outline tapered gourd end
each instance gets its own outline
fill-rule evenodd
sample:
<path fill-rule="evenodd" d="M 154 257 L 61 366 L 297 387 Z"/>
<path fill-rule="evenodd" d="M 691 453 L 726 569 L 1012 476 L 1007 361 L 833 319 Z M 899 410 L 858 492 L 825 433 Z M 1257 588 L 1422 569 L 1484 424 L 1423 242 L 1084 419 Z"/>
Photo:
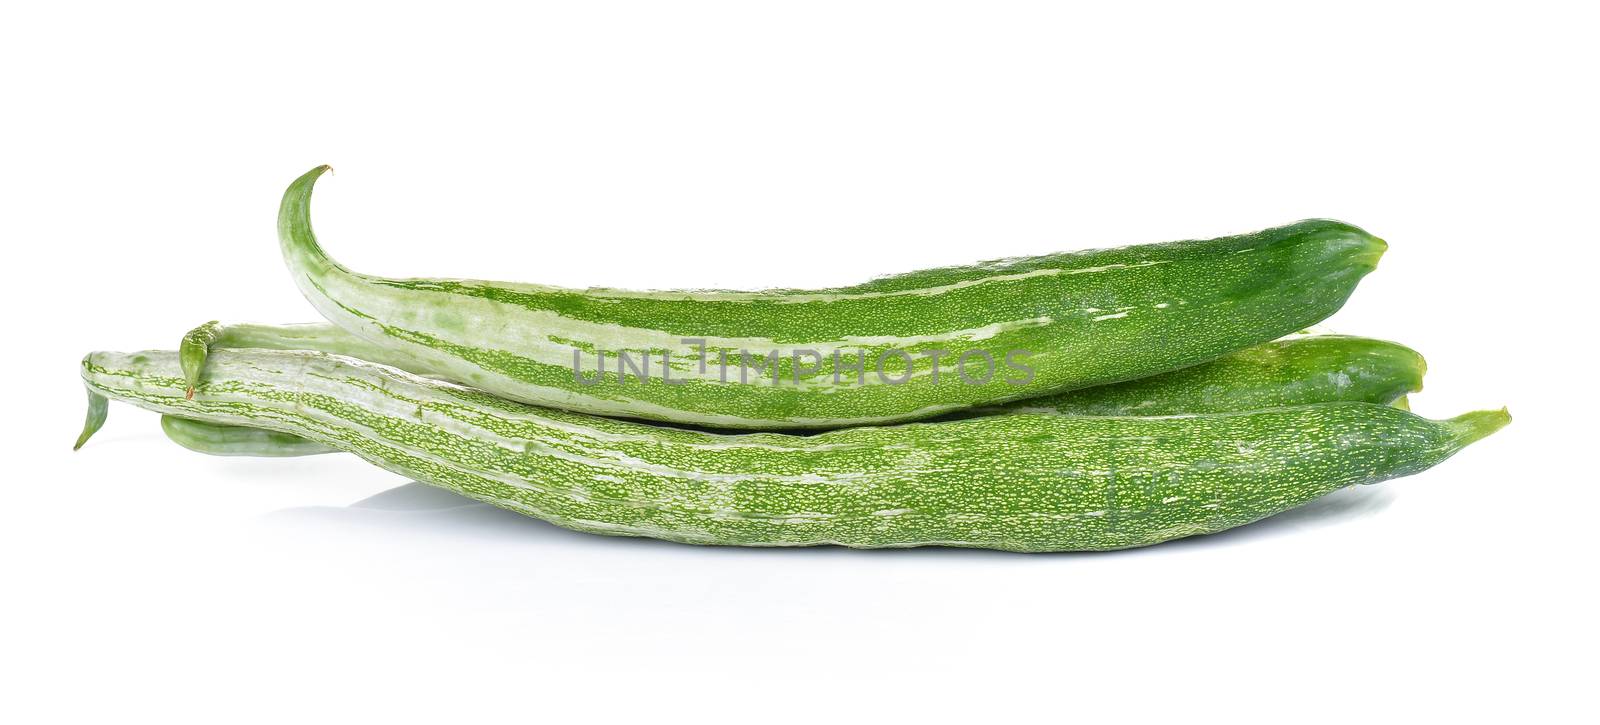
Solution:
<path fill-rule="evenodd" d="M 74 452 L 79 449 L 103 426 L 108 414 L 108 399 L 91 390 L 88 393 L 88 409 L 84 426 L 73 447 Z"/>
<path fill-rule="evenodd" d="M 1463 447 L 1488 436 L 1509 424 L 1512 419 L 1506 407 L 1496 410 L 1473 411 L 1444 421 L 1445 425 L 1453 432 L 1457 447 Z"/>
<path fill-rule="evenodd" d="M 1405 362 L 1405 373 L 1408 393 L 1420 393 L 1424 388 L 1424 381 L 1428 368 L 1425 358 L 1419 353 L 1408 348 L 1400 347 L 1396 354 L 1402 357 Z"/>
<path fill-rule="evenodd" d="M 1409 410 L 1403 400 L 1407 394 L 1418 393 L 1424 389 L 1424 380 L 1427 370 L 1427 362 L 1421 354 L 1400 344 L 1384 341 L 1374 341 L 1362 358 L 1363 367 L 1371 370 L 1374 378 L 1388 382 L 1392 387 L 1388 394 L 1394 396 L 1394 406 Z"/>
<path fill-rule="evenodd" d="M 1352 227 L 1349 237 L 1349 247 L 1346 252 L 1349 264 L 1363 276 L 1372 272 L 1377 268 L 1381 259 L 1388 250 L 1389 246 L 1387 242 L 1358 228 Z"/>
<path fill-rule="evenodd" d="M 179 347 L 179 362 L 186 381 L 185 399 L 192 399 L 196 389 L 200 383 L 205 363 L 210 347 L 223 332 L 223 326 L 219 321 L 213 320 L 200 325 L 184 335 Z"/>
<path fill-rule="evenodd" d="M 1386 241 L 1378 237 L 1367 234 L 1364 243 L 1355 256 L 1355 260 L 1371 269 L 1375 269 L 1383 255 L 1387 252 L 1389 246 Z"/>
<path fill-rule="evenodd" d="M 1386 241 L 1357 226 L 1331 219 L 1307 219 L 1282 228 L 1296 238 L 1315 242 L 1324 262 L 1332 259 L 1339 260 L 1360 271 L 1363 275 L 1374 270 L 1389 246 Z"/>
<path fill-rule="evenodd" d="M 317 178 L 331 171 L 331 166 L 323 165 L 312 169 L 295 180 L 285 191 L 280 204 L 278 219 L 278 230 L 281 250 L 292 274 L 298 279 L 304 275 L 315 276 L 332 272 L 349 272 L 326 254 L 317 240 L 310 221 L 310 200 Z"/>

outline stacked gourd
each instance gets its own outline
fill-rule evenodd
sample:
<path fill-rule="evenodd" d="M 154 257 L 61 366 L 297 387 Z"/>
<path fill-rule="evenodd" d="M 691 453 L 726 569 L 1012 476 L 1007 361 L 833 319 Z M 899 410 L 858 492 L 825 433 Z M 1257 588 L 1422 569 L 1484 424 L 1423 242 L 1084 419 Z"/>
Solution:
<path fill-rule="evenodd" d="M 1425 470 L 1510 421 L 1504 409 L 1429 421 L 1404 410 L 1405 394 L 1421 388 L 1422 357 L 1396 343 L 1345 336 L 1292 335 L 1336 312 L 1386 249 L 1386 243 L 1348 224 L 1318 219 L 1240 236 L 1003 260 L 899 275 L 841 289 L 643 292 L 454 280 L 390 279 L 354 273 L 326 256 L 312 232 L 308 205 L 322 166 L 293 182 L 278 215 L 282 252 L 297 286 L 330 324 L 270 326 L 205 324 L 185 336 L 178 352 L 90 353 L 82 363 L 91 409 L 79 446 L 104 422 L 108 397 L 160 412 L 168 436 L 194 450 L 225 455 L 296 455 L 343 451 L 405 476 L 580 531 L 708 544 L 881 547 L 940 545 L 1034 551 L 1130 548 L 1251 523 L 1353 484 L 1368 484 Z M 728 354 L 807 351 L 811 358 L 773 356 L 760 377 L 728 376 Z M 607 351 L 633 351 L 662 370 L 654 379 L 605 365 Z M 995 374 L 996 360 L 1015 361 L 1026 376 Z M 987 376 L 964 373 L 973 360 L 988 360 Z"/>

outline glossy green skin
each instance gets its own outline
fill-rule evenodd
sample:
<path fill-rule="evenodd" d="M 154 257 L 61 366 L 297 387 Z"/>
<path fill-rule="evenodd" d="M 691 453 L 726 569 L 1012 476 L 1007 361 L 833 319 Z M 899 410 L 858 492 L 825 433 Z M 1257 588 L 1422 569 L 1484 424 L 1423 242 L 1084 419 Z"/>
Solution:
<path fill-rule="evenodd" d="M 310 226 L 310 196 L 322 166 L 297 179 L 285 193 L 278 222 L 283 255 L 297 285 L 323 316 L 382 349 L 372 360 L 404 368 L 416 360 L 441 376 L 506 398 L 578 411 L 723 428 L 826 428 L 927 418 L 966 408 L 1134 379 L 1194 365 L 1310 326 L 1338 310 L 1387 245 L 1351 224 L 1314 219 L 1246 235 L 1003 260 L 902 274 L 844 288 L 812 290 L 638 292 L 463 280 L 391 279 L 353 273 L 325 255 Z M 780 352 L 779 378 L 740 383 L 737 366 L 721 381 L 717 351 Z M 616 350 L 671 357 L 677 385 L 618 378 Z M 900 350 L 915 361 L 906 384 L 881 384 L 872 362 L 864 386 L 851 371 L 834 380 L 833 352 L 850 362 L 861 349 L 874 361 L 887 358 L 886 377 L 899 378 L 904 362 L 885 353 Z M 960 354 L 979 350 L 995 361 L 996 373 L 981 385 L 963 381 L 955 369 Z M 574 379 L 574 350 L 584 373 L 592 376 L 599 352 L 613 353 L 606 377 L 590 387 Z M 814 373 L 799 375 L 789 361 L 796 350 L 816 350 L 824 361 Z M 698 347 L 685 338 L 706 339 L 713 362 L 705 373 L 698 370 Z M 1003 363 L 1016 350 L 1031 375 Z M 970 378 L 985 380 L 981 358 L 973 358 Z M 929 354 L 943 350 L 937 377 Z"/>
<path fill-rule="evenodd" d="M 1205 364 L 1142 379 L 978 409 L 975 413 L 1051 412 L 1074 415 L 1109 416 L 1154 416 L 1239 411 L 1347 400 L 1384 404 L 1394 403 L 1410 392 L 1421 391 L 1426 364 L 1421 355 L 1397 343 L 1360 337 L 1327 335 L 1291 338 L 1252 346 Z"/>
<path fill-rule="evenodd" d="M 162 415 L 161 422 L 163 433 L 172 441 L 188 449 L 210 455 L 262 457 L 291 457 L 339 452 L 335 449 L 292 434 L 250 427 L 219 424 L 187 419 L 171 415 Z"/>
<path fill-rule="evenodd" d="M 1299 337 L 1256 345 L 1201 365 L 1144 379 L 965 411 L 950 418 L 1025 412 L 1107 416 L 1143 416 L 1225 412 L 1339 401 L 1395 403 L 1408 392 L 1420 391 L 1427 364 L 1417 352 L 1396 343 L 1360 337 L 1327 335 Z M 197 335 L 187 335 L 179 358 L 191 387 L 203 381 L 203 362 L 209 349 L 252 348 L 283 350 L 310 350 L 364 359 L 372 353 L 372 344 L 329 324 L 265 325 L 221 325 L 212 321 L 199 329 L 210 331 L 197 351 L 188 347 Z M 221 455 L 251 455 L 235 448 L 226 430 L 185 444 L 193 450 Z M 273 455 L 309 455 L 332 451 L 320 446 L 293 445 Z M 253 451 L 261 442 L 247 438 L 240 441 L 240 448 Z"/>
<path fill-rule="evenodd" d="M 854 547 L 956 546 L 1031 551 L 1120 549 L 1232 528 L 1289 509 L 1348 485 L 1376 482 L 1425 470 L 1509 421 L 1504 411 L 1484 411 L 1435 422 L 1389 407 L 1363 403 L 1334 403 L 1242 413 L 1162 418 L 1104 418 L 1025 413 L 948 422 L 848 429 L 807 436 L 772 434 L 718 435 L 536 408 L 375 365 L 314 352 L 214 351 L 207 382 L 190 401 L 175 352 L 93 353 L 83 360 L 83 379 L 92 392 L 166 414 L 290 433 L 355 454 L 390 471 L 576 530 L 609 535 L 646 536 L 687 543 L 768 546 L 835 544 Z"/>

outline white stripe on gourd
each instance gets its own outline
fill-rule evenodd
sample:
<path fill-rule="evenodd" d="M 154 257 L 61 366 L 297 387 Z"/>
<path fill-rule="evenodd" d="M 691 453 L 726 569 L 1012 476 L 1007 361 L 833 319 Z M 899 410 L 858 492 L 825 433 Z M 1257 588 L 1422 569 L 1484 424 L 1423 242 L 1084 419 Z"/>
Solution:
<path fill-rule="evenodd" d="M 1303 328 L 1335 312 L 1385 249 L 1382 241 L 1340 221 L 1311 220 L 1250 235 L 993 261 L 965 267 L 924 270 L 831 290 L 640 292 L 605 289 L 569 290 L 541 285 L 453 280 L 389 279 L 353 273 L 324 254 L 311 229 L 310 192 L 325 166 L 303 175 L 286 190 L 278 221 L 283 254 L 297 285 L 323 316 L 374 345 L 372 359 L 399 367 L 424 367 L 443 377 L 515 400 L 585 412 L 732 428 L 820 428 L 911 420 L 967 408 L 1152 375 L 1196 364 Z M 794 350 L 816 350 L 824 364 L 797 382 L 742 384 L 735 369 L 726 383 L 715 362 L 703 373 L 694 359 L 700 348 L 684 338 L 703 339 L 709 351 L 744 349 L 759 357 L 777 349 L 787 378 Z M 596 351 L 651 351 L 649 366 L 659 371 L 663 353 L 673 360 L 673 376 L 685 384 L 621 382 L 614 355 L 603 382 L 590 386 L 573 379 L 574 349 L 581 372 L 593 373 Z M 916 361 L 906 384 L 882 384 L 875 373 L 833 381 L 832 355 L 867 348 L 874 360 L 887 349 L 906 350 Z M 958 354 L 980 349 L 999 365 L 1011 351 L 1025 351 L 1033 374 L 1025 385 L 1009 383 L 1005 367 L 987 384 L 971 385 L 952 374 Z M 947 350 L 937 383 L 926 351 Z"/>
<path fill-rule="evenodd" d="M 1338 401 L 1392 403 L 1421 388 L 1426 363 L 1418 353 L 1396 343 L 1352 336 L 1323 335 L 1294 337 L 1246 348 L 1208 363 L 1144 379 L 961 412 L 965 416 L 1023 412 L 1110 416 L 1212 413 Z M 359 358 L 371 354 L 371 344 L 332 325 L 223 325 L 213 322 L 202 327 L 211 344 L 179 353 L 189 385 L 203 385 L 201 366 L 208 348 L 303 349 Z M 181 443 L 190 449 L 226 455 L 248 455 L 238 448 L 255 449 L 261 442 L 226 429 L 207 436 L 192 436 Z M 321 448 L 296 448 L 275 455 L 327 452 Z M 242 437 L 238 446 L 231 445 L 231 436 Z M 189 422 L 191 428 L 205 424 Z"/>
<path fill-rule="evenodd" d="M 718 435 L 529 407 L 380 366 L 318 353 L 220 349 L 209 363 L 209 380 L 189 401 L 175 352 L 93 353 L 84 360 L 83 377 L 92 392 L 170 415 L 284 432 L 355 454 L 385 469 L 578 530 L 717 544 L 792 546 L 834 543 L 862 548 L 942 544 L 1028 551 L 1126 548 L 1243 525 L 1351 484 L 1371 483 L 1424 470 L 1507 423 L 1505 411 L 1484 411 L 1434 422 L 1391 407 L 1367 403 L 1330 403 L 1241 413 L 1143 418 L 1015 414 L 946 422 L 841 430 L 810 436 L 771 434 Z"/>

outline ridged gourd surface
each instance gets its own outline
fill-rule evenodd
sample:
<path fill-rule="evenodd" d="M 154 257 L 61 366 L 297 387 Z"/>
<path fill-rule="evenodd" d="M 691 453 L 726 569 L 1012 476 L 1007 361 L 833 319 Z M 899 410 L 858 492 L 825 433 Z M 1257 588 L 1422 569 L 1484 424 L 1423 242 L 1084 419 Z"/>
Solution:
<path fill-rule="evenodd" d="M 744 292 L 579 290 L 529 284 L 435 279 L 394 279 L 354 273 L 326 256 L 311 229 L 310 198 L 320 167 L 297 180 L 285 194 L 278 221 L 283 254 L 297 285 L 325 318 L 391 352 L 374 359 L 400 367 L 425 367 L 450 379 L 514 400 L 591 413 L 732 428 L 821 428 L 928 418 L 954 410 L 1137 378 L 1181 368 L 1305 328 L 1336 312 L 1385 249 L 1383 241 L 1341 221 L 1313 220 L 1239 236 L 1047 255 L 920 271 L 835 289 Z M 644 376 L 619 373 L 621 350 L 648 361 Z M 961 354 L 973 351 L 963 380 L 957 368 Z M 756 364 L 777 351 L 775 373 Z M 674 385 L 662 382 L 663 360 L 669 360 Z"/>
<path fill-rule="evenodd" d="M 955 413 L 951 418 L 1024 412 L 1084 415 L 1167 415 L 1225 412 L 1339 401 L 1354 401 L 1390 404 L 1421 388 L 1426 365 L 1421 355 L 1398 343 L 1351 336 L 1300 336 L 1252 346 L 1207 363 L 1135 381 L 1095 387 L 998 406 L 988 406 Z M 224 326 L 213 321 L 187 336 L 178 354 L 190 387 L 204 385 L 204 362 L 211 349 L 244 348 L 316 351 L 369 360 L 372 344 L 330 324 L 268 325 L 239 324 Z M 246 427 L 219 426 L 165 416 L 162 427 L 170 438 L 189 449 L 211 454 L 288 456 L 326 453 L 334 450 L 280 432 L 265 436 Z M 422 375 L 426 369 L 410 369 Z"/>
<path fill-rule="evenodd" d="M 1227 529 L 1285 510 L 1350 484 L 1369 483 L 1424 470 L 1505 422 L 1503 413 L 1474 413 L 1448 421 L 1430 421 L 1393 408 L 1363 403 L 1335 403 L 1243 413 L 1162 418 L 1102 418 L 1023 413 L 959 421 L 839 430 L 808 437 L 773 434 L 717 435 L 536 408 L 379 366 L 317 353 L 265 351 L 216 351 L 206 387 L 190 401 L 175 352 L 94 353 L 84 359 L 82 376 L 92 392 L 167 414 L 286 432 L 357 454 L 385 469 L 580 531 L 659 538 L 690 543 L 783 546 L 834 544 L 859 547 L 946 545 L 1028 551 L 1118 549 Z"/>

